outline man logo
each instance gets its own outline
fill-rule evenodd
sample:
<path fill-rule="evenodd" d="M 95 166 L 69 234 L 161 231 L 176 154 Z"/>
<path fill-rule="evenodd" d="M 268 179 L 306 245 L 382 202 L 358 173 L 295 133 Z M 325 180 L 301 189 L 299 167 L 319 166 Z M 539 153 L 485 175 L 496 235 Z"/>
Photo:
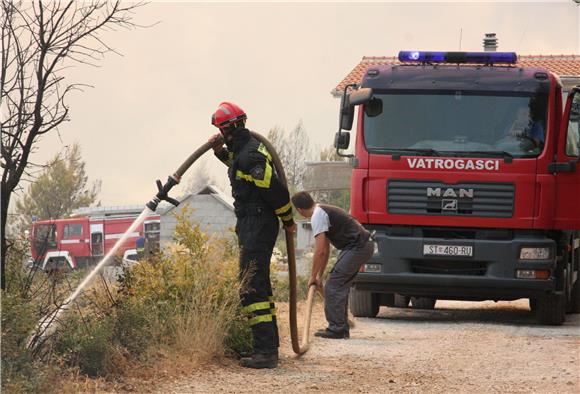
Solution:
<path fill-rule="evenodd" d="M 448 188 L 444 189 L 439 187 L 434 188 L 428 187 L 427 190 L 427 197 L 460 198 L 474 198 L 474 189 L 470 188 L 470 189 L 459 188 L 459 189 Z"/>
<path fill-rule="evenodd" d="M 442 202 L 442 211 L 450 211 L 457 212 L 458 208 L 458 200 L 456 199 L 443 199 Z"/>

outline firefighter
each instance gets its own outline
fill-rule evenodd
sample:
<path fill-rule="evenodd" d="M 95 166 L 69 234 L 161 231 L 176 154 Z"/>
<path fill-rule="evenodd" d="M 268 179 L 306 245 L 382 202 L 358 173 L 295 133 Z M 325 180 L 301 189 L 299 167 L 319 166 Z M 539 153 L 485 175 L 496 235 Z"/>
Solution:
<path fill-rule="evenodd" d="M 142 260 L 145 256 L 145 247 L 146 239 L 141 231 L 136 241 L 137 260 Z"/>
<path fill-rule="evenodd" d="M 236 231 L 240 248 L 240 280 L 243 284 L 240 293 L 242 311 L 248 315 L 253 337 L 253 355 L 241 359 L 241 366 L 252 368 L 277 368 L 279 341 L 275 306 L 272 299 L 272 291 L 270 279 L 270 260 L 279 229 L 279 217 L 287 229 L 294 232 L 296 227 L 294 222 L 288 189 L 281 183 L 273 167 L 271 155 L 263 144 L 250 135 L 250 131 L 244 126 L 247 118 L 245 111 L 233 103 L 222 102 L 212 117 L 212 124 L 220 129 L 220 133 L 210 137 L 216 157 L 229 167 L 228 172 L 234 200 L 235 213 L 237 218 Z"/>

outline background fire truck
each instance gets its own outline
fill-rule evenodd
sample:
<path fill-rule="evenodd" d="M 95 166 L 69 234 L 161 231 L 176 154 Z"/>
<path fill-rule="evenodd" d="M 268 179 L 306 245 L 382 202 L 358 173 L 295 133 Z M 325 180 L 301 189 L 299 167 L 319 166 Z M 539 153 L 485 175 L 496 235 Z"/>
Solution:
<path fill-rule="evenodd" d="M 515 52 L 400 52 L 398 65 L 371 66 L 367 69 L 360 88 L 356 85 L 345 88 L 341 106 L 340 128 L 335 140 L 336 150 L 349 148 L 349 131 L 353 123 L 355 106 L 359 106 L 351 186 L 351 213 L 368 228 L 376 231 L 376 252 L 356 278 L 350 305 L 355 316 L 376 316 L 381 305 L 414 307 L 433 309 L 437 299 L 477 300 L 513 300 L 526 297 L 542 323 L 561 325 L 567 312 L 580 313 L 579 253 L 580 249 L 580 192 L 579 133 L 580 87 L 573 88 L 563 104 L 562 83 L 557 75 L 545 69 L 519 67 Z"/>
<path fill-rule="evenodd" d="M 34 265 L 48 271 L 55 269 L 74 269 L 89 265 L 95 264 L 107 254 L 136 219 L 137 215 L 121 215 L 115 216 L 77 217 L 63 219 L 38 221 L 33 224 L 30 234 L 31 252 Z M 119 261 L 127 252 L 135 249 L 136 242 L 141 233 L 145 237 L 149 248 L 153 250 L 159 249 L 160 218 L 157 214 L 147 217 L 144 223 L 121 244 L 118 254 L 115 258 Z"/>

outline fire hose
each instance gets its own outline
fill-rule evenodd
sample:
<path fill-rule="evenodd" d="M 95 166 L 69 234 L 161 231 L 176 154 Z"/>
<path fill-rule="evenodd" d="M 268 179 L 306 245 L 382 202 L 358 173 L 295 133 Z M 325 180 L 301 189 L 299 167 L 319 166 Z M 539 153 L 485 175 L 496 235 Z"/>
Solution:
<path fill-rule="evenodd" d="M 298 355 L 304 354 L 309 349 L 309 336 L 312 311 L 317 286 L 312 284 L 309 288 L 306 305 L 307 305 L 306 318 L 302 333 L 301 341 L 298 334 L 297 311 L 297 287 L 296 268 L 295 249 L 293 233 L 285 228 L 285 233 L 288 261 L 288 271 L 290 292 L 289 301 L 289 312 L 291 343 L 293 351 Z M 183 175 L 191 166 L 196 161 L 209 150 L 212 149 L 213 142 L 207 142 L 192 153 L 182 165 L 177 170 L 174 174 L 169 176 L 165 185 L 162 184 L 160 180 L 157 180 L 158 193 L 151 201 L 146 204 L 151 211 L 155 211 L 159 203 L 163 200 L 177 206 L 180 202 L 168 196 L 170 189 L 179 183 Z M 287 186 L 287 179 L 280 159 L 276 151 L 269 141 L 261 135 L 251 131 L 251 135 L 262 143 L 271 154 L 273 163 L 277 174 L 282 183 Z"/>

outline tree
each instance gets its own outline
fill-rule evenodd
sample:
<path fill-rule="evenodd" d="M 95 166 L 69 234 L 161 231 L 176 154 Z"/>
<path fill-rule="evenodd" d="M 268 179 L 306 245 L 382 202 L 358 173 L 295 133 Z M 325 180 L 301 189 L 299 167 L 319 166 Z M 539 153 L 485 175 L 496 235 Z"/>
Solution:
<path fill-rule="evenodd" d="M 96 181 L 89 185 L 85 169 L 85 164 L 81 156 L 80 146 L 75 143 L 70 148 L 63 159 L 58 155 L 51 160 L 36 180 L 32 183 L 23 197 L 16 202 L 16 212 L 20 219 L 18 229 L 28 228 L 33 215 L 40 220 L 47 219 L 55 219 L 68 216 L 73 210 L 80 207 L 92 205 L 96 201 L 100 188 L 100 181 Z"/>
<path fill-rule="evenodd" d="M 81 89 L 83 85 L 65 81 L 64 72 L 66 68 L 76 64 L 94 65 L 105 53 L 115 51 L 106 44 L 100 34 L 105 29 L 120 27 L 130 28 L 136 26 L 132 22 L 132 11 L 143 4 L 133 3 L 123 4 L 118 0 L 113 2 L 106 0 L 82 1 L 50 1 L 45 3 L 39 0 L 32 2 L 1 0 L 0 33 L 1 44 L 0 85 L 2 94 L 0 104 L 2 113 L 1 134 L 1 161 L 2 173 L 1 196 L 1 288 L 5 289 L 4 274 L 7 246 L 5 231 L 7 222 L 7 213 L 12 193 L 20 189 L 21 179 L 31 177 L 30 155 L 41 136 L 56 131 L 62 123 L 69 120 L 69 108 L 66 102 L 67 93 Z"/>
<path fill-rule="evenodd" d="M 282 162 L 286 155 L 285 130 L 278 126 L 276 126 L 268 131 L 267 138 L 269 142 L 273 145 L 276 151 Z"/>
<path fill-rule="evenodd" d="M 311 157 L 311 152 L 309 139 L 304 128 L 302 121 L 300 120 L 293 130 L 293 131 L 287 134 L 285 130 L 279 127 L 275 127 L 268 132 L 268 139 L 275 148 L 279 155 L 285 171 L 289 188 L 291 192 L 302 189 L 303 180 L 306 168 L 306 163 Z"/>

